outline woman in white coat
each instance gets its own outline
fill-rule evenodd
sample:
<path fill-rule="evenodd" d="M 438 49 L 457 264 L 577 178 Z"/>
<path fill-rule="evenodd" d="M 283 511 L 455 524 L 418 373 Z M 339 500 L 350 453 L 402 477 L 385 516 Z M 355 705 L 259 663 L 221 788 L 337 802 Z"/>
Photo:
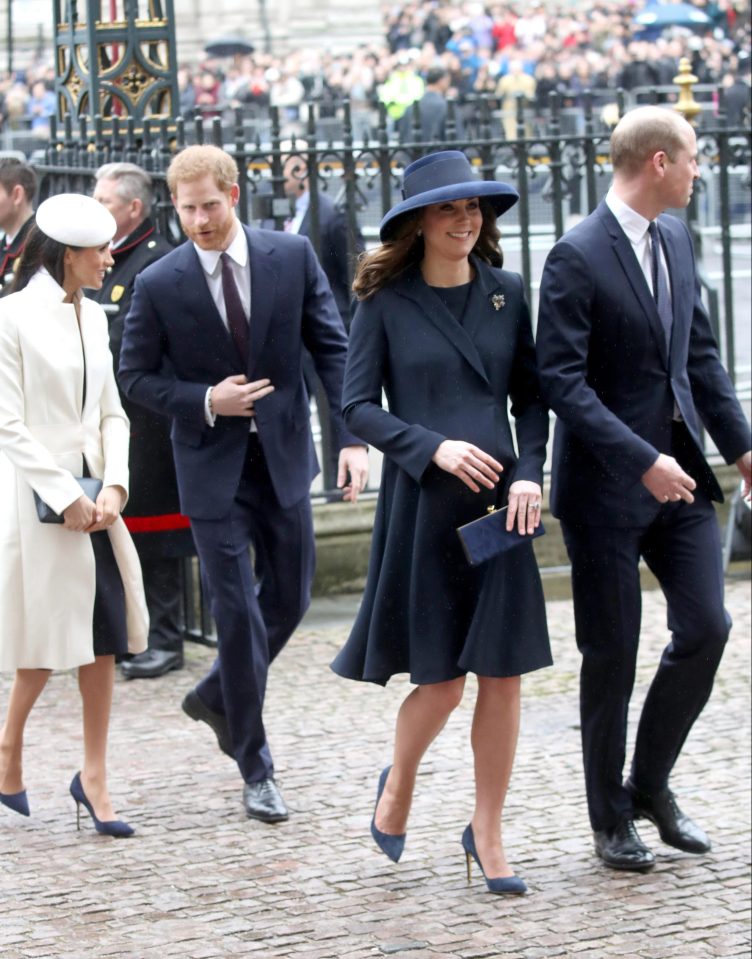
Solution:
<path fill-rule="evenodd" d="M 92 198 L 64 193 L 41 203 L 10 294 L 0 304 L 0 541 L 0 670 L 16 670 L 5 722 L 0 733 L 0 804 L 28 817 L 29 805 L 21 774 L 24 725 L 52 670 L 77 668 L 83 707 L 84 764 L 69 787 L 74 800 L 89 812 L 98 832 L 118 837 L 132 835 L 132 827 L 115 818 L 107 787 L 106 752 L 116 656 L 145 649 L 148 623 L 138 558 L 120 514 L 127 498 L 129 425 L 120 403 L 109 352 L 107 322 L 101 307 L 83 296 L 83 288 L 98 289 L 112 260 L 108 247 L 116 225 L 110 213 Z M 94 502 L 83 493 L 76 477 L 98 477 L 103 485 Z M 40 522 L 38 517 L 34 493 L 62 518 L 60 524 Z"/>

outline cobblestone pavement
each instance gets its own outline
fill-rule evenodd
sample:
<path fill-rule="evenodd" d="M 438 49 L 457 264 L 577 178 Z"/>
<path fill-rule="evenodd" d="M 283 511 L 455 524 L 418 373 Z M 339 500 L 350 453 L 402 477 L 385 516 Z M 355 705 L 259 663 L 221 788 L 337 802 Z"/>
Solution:
<path fill-rule="evenodd" d="M 585 811 L 577 720 L 577 654 L 574 647 L 571 603 L 559 600 L 548 604 L 556 666 L 526 678 L 520 748 L 504 821 L 509 857 L 531 888 L 527 898 L 491 897 L 477 872 L 468 886 L 459 838 L 473 806 L 469 737 L 473 686 L 422 766 L 404 859 L 396 867 L 375 850 L 368 833 L 377 775 L 388 760 L 394 714 L 408 686 L 397 680 L 385 690 L 339 680 L 326 667 L 346 633 L 354 601 L 319 601 L 271 673 L 267 718 L 280 783 L 293 812 L 289 823 L 271 827 L 244 819 L 238 770 L 218 750 L 209 730 L 182 715 L 179 702 L 210 662 L 210 650 L 190 645 L 186 669 L 155 681 L 118 682 L 111 743 L 111 788 L 118 812 L 138 826 L 135 838 L 121 842 L 97 835 L 88 821 L 76 832 L 74 806 L 66 788 L 80 761 L 79 704 L 74 674 L 55 674 L 29 723 L 25 768 L 33 818 L 26 820 L 0 807 L 0 956 L 12 959 L 211 959 L 242 956 L 251 959 L 368 959 L 379 956 L 530 959 L 630 957 L 634 959 L 741 959 L 750 955 L 750 583 L 730 581 L 727 600 L 736 624 L 713 696 L 687 744 L 672 781 L 681 803 L 713 836 L 713 853 L 695 858 L 661 845 L 651 825 L 641 830 L 658 854 L 658 867 L 646 876 L 607 871 L 594 860 Z M 664 601 L 654 592 L 645 594 L 644 627 L 635 704 L 640 704 L 666 636 Z M 0 704 L 7 702 L 8 676 L 0 680 Z"/>

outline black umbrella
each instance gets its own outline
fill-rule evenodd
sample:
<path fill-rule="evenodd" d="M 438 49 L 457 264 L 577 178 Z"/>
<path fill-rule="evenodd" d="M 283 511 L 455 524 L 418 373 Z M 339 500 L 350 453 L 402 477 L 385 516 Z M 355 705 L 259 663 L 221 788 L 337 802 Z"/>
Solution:
<path fill-rule="evenodd" d="M 255 49 L 253 45 L 240 37 L 224 36 L 205 44 L 204 51 L 209 55 L 213 57 L 228 57 L 236 55 L 243 55 L 252 54 Z"/>
<path fill-rule="evenodd" d="M 634 21 L 639 27 L 658 29 L 671 26 L 702 27 L 708 25 L 711 21 L 705 12 L 689 3 L 652 3 L 634 17 Z"/>

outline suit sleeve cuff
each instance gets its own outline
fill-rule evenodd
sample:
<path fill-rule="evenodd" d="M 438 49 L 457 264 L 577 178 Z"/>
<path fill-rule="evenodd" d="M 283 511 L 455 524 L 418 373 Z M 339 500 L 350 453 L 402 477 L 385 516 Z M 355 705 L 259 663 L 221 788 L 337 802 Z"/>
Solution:
<path fill-rule="evenodd" d="M 206 424 L 211 427 L 215 426 L 216 416 L 213 412 L 211 401 L 211 396 L 213 387 L 209 387 L 206 392 L 204 400 L 204 413 Z"/>

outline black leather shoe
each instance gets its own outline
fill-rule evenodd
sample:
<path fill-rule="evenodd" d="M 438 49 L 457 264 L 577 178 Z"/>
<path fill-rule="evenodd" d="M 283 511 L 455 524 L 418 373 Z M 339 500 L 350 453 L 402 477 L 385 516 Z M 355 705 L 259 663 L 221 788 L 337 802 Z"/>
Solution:
<path fill-rule="evenodd" d="M 279 790 L 274 780 L 270 778 L 256 782 L 246 783 L 243 790 L 243 804 L 248 817 L 267 823 L 275 823 L 285 821 L 289 818 L 289 813 Z"/>
<path fill-rule="evenodd" d="M 689 853 L 701 854 L 710 851 L 711 843 L 706 833 L 681 811 L 676 802 L 673 793 L 667 788 L 652 796 L 642 793 L 628 780 L 624 785 L 632 799 L 634 817 L 647 819 L 654 823 L 658 829 L 661 840 L 668 845 Z"/>
<path fill-rule="evenodd" d="M 173 670 L 183 669 L 183 657 L 182 653 L 175 651 L 155 649 L 148 649 L 132 658 L 121 663 L 121 671 L 126 679 L 155 678 L 162 676 Z"/>
<path fill-rule="evenodd" d="M 225 716 L 211 710 L 201 699 L 194 688 L 188 692 L 182 701 L 182 709 L 192 720 L 204 722 L 214 731 L 219 747 L 223 753 L 234 759 L 234 754 L 228 724 Z"/>
<path fill-rule="evenodd" d="M 655 858 L 652 852 L 641 840 L 632 819 L 626 818 L 613 830 L 594 831 L 595 853 L 603 860 L 604 864 L 614 869 L 644 872 L 649 871 L 655 864 Z"/>

